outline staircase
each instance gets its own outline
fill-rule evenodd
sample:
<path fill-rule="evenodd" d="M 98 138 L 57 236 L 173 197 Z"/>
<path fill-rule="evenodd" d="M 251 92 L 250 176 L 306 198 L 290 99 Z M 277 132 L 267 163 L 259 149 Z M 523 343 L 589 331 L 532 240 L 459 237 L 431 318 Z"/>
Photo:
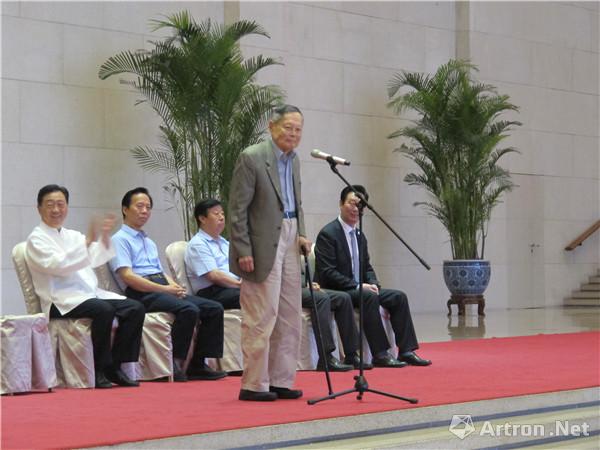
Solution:
<path fill-rule="evenodd" d="M 599 268 L 594 276 L 590 276 L 587 283 L 582 283 L 581 288 L 577 291 L 573 291 L 571 297 L 565 299 L 564 304 L 567 306 L 600 306 L 600 270 Z"/>

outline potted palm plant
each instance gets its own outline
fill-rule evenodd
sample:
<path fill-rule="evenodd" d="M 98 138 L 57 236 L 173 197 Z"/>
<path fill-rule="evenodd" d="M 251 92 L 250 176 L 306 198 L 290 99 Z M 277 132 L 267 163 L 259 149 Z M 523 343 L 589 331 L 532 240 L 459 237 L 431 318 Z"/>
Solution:
<path fill-rule="evenodd" d="M 161 119 L 161 145 L 157 148 L 137 146 L 131 152 L 143 169 L 167 174 L 167 184 L 163 187 L 170 195 L 175 207 L 179 210 L 186 240 L 195 233 L 194 204 L 202 198 L 219 197 L 226 207 L 234 164 L 240 152 L 246 147 L 259 141 L 267 126 L 271 110 L 283 101 L 283 94 L 277 86 L 259 86 L 254 80 L 257 72 L 278 62 L 271 58 L 260 55 L 244 60 L 239 47 L 239 40 L 248 35 L 268 36 L 265 30 L 255 22 L 242 20 L 227 26 L 216 25 L 209 20 L 197 24 L 186 10 L 169 16 L 164 20 L 153 20 L 153 30 L 170 29 L 173 35 L 153 44 L 151 51 L 123 51 L 109 58 L 99 69 L 99 77 L 103 79 L 120 74 L 133 74 L 135 79 L 125 82 L 133 86 L 144 98 L 136 103 L 148 103 Z"/>
<path fill-rule="evenodd" d="M 510 103 L 508 95 L 499 95 L 493 86 L 474 81 L 471 74 L 478 69 L 467 61 L 451 60 L 432 75 L 407 72 L 396 74 L 389 84 L 389 106 L 397 115 L 409 109 L 418 114 L 418 118 L 410 124 L 390 134 L 389 139 L 405 138 L 405 142 L 397 149 L 415 163 L 420 172 L 406 174 L 405 181 L 410 184 L 423 187 L 430 196 L 430 200 L 415 203 L 441 222 L 449 235 L 453 261 L 444 261 L 443 273 L 447 286 L 453 296 L 481 296 L 488 285 L 491 271 L 489 261 L 484 260 L 485 243 L 492 210 L 500 201 L 501 195 L 515 187 L 508 172 L 497 164 L 505 154 L 518 151 L 513 148 L 497 148 L 512 127 L 522 124 L 513 120 L 503 120 L 499 117 L 505 112 L 518 111 L 518 107 Z"/>

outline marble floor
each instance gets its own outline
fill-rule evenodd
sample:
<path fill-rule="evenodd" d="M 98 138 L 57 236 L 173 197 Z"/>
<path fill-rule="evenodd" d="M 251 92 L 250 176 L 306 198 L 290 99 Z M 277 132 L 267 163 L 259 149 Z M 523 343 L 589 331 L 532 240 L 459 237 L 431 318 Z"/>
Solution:
<path fill-rule="evenodd" d="M 485 309 L 485 317 L 477 315 L 476 305 L 467 305 L 466 316 L 458 316 L 454 306 L 452 316 L 448 317 L 443 312 L 427 313 L 413 313 L 412 315 L 419 342 L 436 342 L 454 340 L 531 335 L 538 334 L 568 333 L 586 331 L 600 330 L 600 307 L 563 307 L 520 309 Z"/>

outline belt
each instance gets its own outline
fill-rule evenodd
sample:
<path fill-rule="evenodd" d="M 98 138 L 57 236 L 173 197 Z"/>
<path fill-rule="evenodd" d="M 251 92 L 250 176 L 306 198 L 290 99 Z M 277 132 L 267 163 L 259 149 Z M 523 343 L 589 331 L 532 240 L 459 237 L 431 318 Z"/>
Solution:
<path fill-rule="evenodd" d="M 296 218 L 297 216 L 295 211 L 290 211 L 292 212 L 284 212 L 283 215 L 284 218 L 288 218 L 288 219 L 292 218 Z"/>
<path fill-rule="evenodd" d="M 168 281 L 165 276 L 163 272 L 160 273 L 152 274 L 144 276 L 142 277 L 144 278 L 161 285 L 168 285 Z"/>

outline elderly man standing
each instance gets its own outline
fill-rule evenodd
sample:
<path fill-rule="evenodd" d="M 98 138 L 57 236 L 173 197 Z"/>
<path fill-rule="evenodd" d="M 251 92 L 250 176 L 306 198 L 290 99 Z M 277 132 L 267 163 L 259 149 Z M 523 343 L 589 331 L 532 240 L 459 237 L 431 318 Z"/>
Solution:
<path fill-rule="evenodd" d="M 100 289 L 93 268 L 105 263 L 114 255 L 109 234 L 115 223 L 115 215 L 108 215 L 100 220 L 92 220 L 87 236 L 62 226 L 68 214 L 69 192 L 65 187 L 53 184 L 42 187 L 39 191 L 37 201 L 41 222 L 28 237 L 25 255 L 36 293 L 40 298 L 43 312 L 49 318 L 92 318 L 91 333 L 93 347 L 96 388 L 111 388 L 113 383 L 123 386 L 139 386 L 138 382 L 130 379 L 120 368 L 122 362 L 134 362 L 138 360 L 145 309 L 137 302 L 117 294 Z M 111 349 L 112 324 L 116 316 L 119 324 Z"/>
<path fill-rule="evenodd" d="M 275 109 L 269 124 L 271 138 L 245 149 L 236 162 L 230 194 L 231 240 L 229 263 L 233 272 L 241 277 L 242 343 L 244 370 L 239 399 L 250 401 L 270 401 L 279 399 L 295 399 L 302 396 L 302 391 L 293 389 L 301 332 L 301 295 L 300 250 L 309 253 L 311 244 L 306 237 L 301 198 L 300 164 L 295 150 L 301 139 L 304 116 L 296 106 L 284 105 Z"/>

